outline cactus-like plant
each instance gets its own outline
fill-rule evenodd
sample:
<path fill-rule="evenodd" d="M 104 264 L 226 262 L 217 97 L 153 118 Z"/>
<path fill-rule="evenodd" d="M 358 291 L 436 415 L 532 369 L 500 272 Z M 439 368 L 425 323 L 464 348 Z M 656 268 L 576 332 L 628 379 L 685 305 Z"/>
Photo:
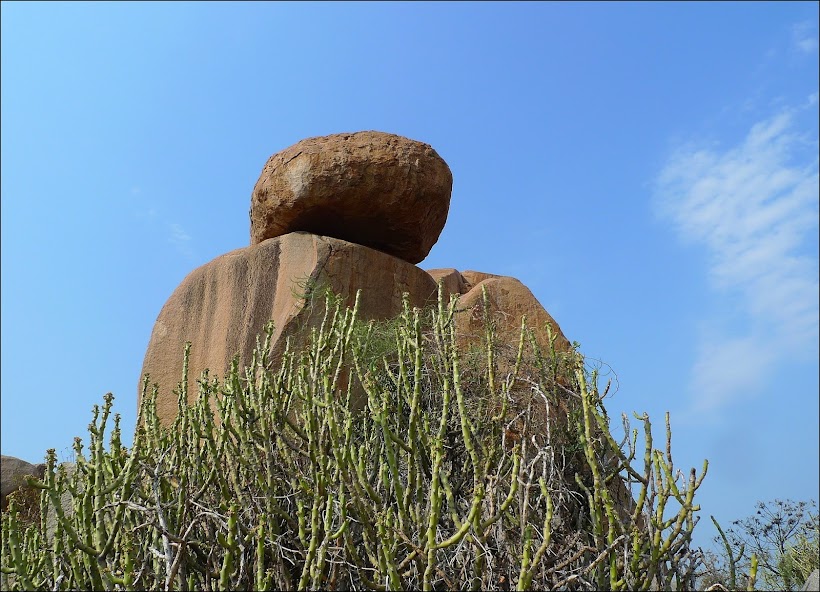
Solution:
<path fill-rule="evenodd" d="M 48 451 L 45 478 L 30 483 L 41 491 L 41 521 L 22 527 L 13 502 L 2 523 L 2 590 L 152 589 L 211 590 L 240 589 L 610 589 L 615 590 L 692 589 L 697 555 L 689 547 L 698 509 L 693 499 L 706 471 L 683 478 L 672 465 L 668 416 L 665 452 L 654 449 L 649 417 L 638 416 L 644 430 L 642 454 L 635 431 L 624 418 L 627 438 L 618 444 L 611 435 L 596 372 L 586 370 L 580 355 L 540 351 L 525 323 L 510 363 L 500 363 L 492 322 L 487 322 L 480 362 L 459 344 L 455 321 L 456 301 L 446 302 L 440 294 L 437 306 L 422 311 L 405 305 L 400 317 L 388 323 L 363 323 L 357 319 L 358 304 L 349 310 L 331 297 L 305 348 L 286 347 L 281 359 L 270 359 L 272 327 L 260 339 L 251 364 L 242 370 L 236 362 L 222 381 L 202 375 L 196 404 L 187 406 L 187 347 L 176 421 L 164 428 L 156 415 L 157 389 L 146 380 L 132 448 L 122 447 L 117 414 L 106 445 L 114 397 L 94 409 L 87 448 L 77 439 L 73 472 L 57 465 L 55 451 Z M 365 395 L 362 406 L 350 405 L 357 388 Z"/>

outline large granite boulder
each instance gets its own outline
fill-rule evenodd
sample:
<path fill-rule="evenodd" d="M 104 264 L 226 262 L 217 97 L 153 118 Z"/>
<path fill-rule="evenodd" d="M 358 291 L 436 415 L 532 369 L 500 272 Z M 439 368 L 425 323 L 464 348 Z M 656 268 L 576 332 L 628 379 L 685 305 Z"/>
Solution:
<path fill-rule="evenodd" d="M 386 319 L 401 313 L 403 292 L 409 293 L 411 306 L 423 306 L 436 296 L 436 282 L 418 267 L 374 249 L 333 238 L 298 232 L 288 234 L 227 253 L 192 271 L 175 290 L 160 312 L 152 331 L 141 374 L 150 374 L 150 382 L 159 384 L 158 413 L 163 424 L 172 422 L 178 411 L 177 397 L 171 392 L 182 378 L 182 353 L 186 340 L 192 343 L 189 364 L 189 404 L 196 400 L 195 381 L 206 367 L 213 376 L 221 377 L 229 369 L 233 356 L 238 353 L 241 365 L 250 363 L 257 338 L 269 320 L 275 321 L 273 357 L 282 353 L 286 336 L 303 337 L 321 320 L 320 309 L 310 298 L 326 287 L 346 299 L 346 305 L 353 306 L 357 289 L 361 289 L 360 319 Z"/>
<path fill-rule="evenodd" d="M 43 477 L 45 468 L 44 464 L 34 465 L 18 458 L 12 456 L 2 455 L 0 458 L 0 503 L 4 511 L 7 507 L 8 503 L 7 496 L 20 488 L 26 486 L 25 479 L 26 476 L 33 476 L 39 478 Z"/>
<path fill-rule="evenodd" d="M 452 175 L 446 163 L 429 145 L 392 134 L 372 131 L 356 132 L 305 139 L 269 158 L 252 192 L 250 213 L 252 245 L 296 230 L 345 240 L 387 253 L 411 263 L 421 262 L 438 239 L 447 218 L 452 186 Z"/>

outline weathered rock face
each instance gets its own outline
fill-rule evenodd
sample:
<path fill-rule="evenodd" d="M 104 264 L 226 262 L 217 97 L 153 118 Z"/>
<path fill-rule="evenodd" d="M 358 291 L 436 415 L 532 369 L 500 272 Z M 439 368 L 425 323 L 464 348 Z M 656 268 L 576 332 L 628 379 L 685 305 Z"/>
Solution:
<path fill-rule="evenodd" d="M 460 272 L 453 268 L 436 269 L 428 270 L 428 274 L 432 277 L 437 284 L 441 282 L 444 293 L 445 299 L 448 299 L 451 294 L 459 295 L 466 294 L 472 286 L 468 283 Z"/>
<path fill-rule="evenodd" d="M 429 145 L 392 134 L 369 131 L 305 139 L 269 158 L 252 192 L 250 213 L 251 225 L 251 244 L 296 231 L 333 237 L 369 247 L 413 263 L 422 261 L 438 239 L 446 221 L 452 187 L 452 175 L 446 163 Z"/>
<path fill-rule="evenodd" d="M 526 316 L 527 327 L 533 332 L 537 344 L 542 355 L 550 355 L 550 335 L 546 326 L 551 324 L 557 363 L 565 370 L 568 361 L 565 356 L 572 348 L 559 326 L 528 289 L 516 278 L 472 271 L 460 272 L 451 268 L 430 270 L 428 274 L 441 284 L 446 297 L 454 294 L 459 297 L 455 315 L 456 338 L 459 349 L 466 360 L 477 358 L 483 365 L 485 358 L 486 324 L 488 320 L 495 326 L 495 355 L 496 376 L 502 379 L 514 368 L 521 333 L 522 317 Z M 532 387 L 524 381 L 513 386 L 513 396 L 519 402 L 528 400 Z M 555 410 L 555 420 L 564 422 L 566 407 Z M 561 386 L 569 386 L 569 381 L 562 372 L 557 378 Z M 537 421 L 544 422 L 546 417 L 537 412 Z M 527 360 L 526 367 L 533 368 L 532 360 Z M 531 356 L 529 346 L 524 349 Z M 485 291 L 487 296 L 486 304 L 484 298 Z"/>
<path fill-rule="evenodd" d="M 484 328 L 483 299 L 483 292 L 486 288 L 490 312 L 495 322 L 497 335 L 500 342 L 517 345 L 521 329 L 522 317 L 526 315 L 528 326 L 534 331 L 539 347 L 545 352 L 549 351 L 550 345 L 546 328 L 549 323 L 557 337 L 555 341 L 555 350 L 565 352 L 571 350 L 571 344 L 563 334 L 558 324 L 536 299 L 530 290 L 514 277 L 494 276 L 479 280 L 475 285 L 470 282 L 472 288 L 459 299 L 460 306 L 470 310 L 470 314 L 463 314 L 459 322 L 460 329 L 469 334 L 482 333 Z M 469 282 L 470 275 L 464 275 Z"/>
<path fill-rule="evenodd" d="M 459 297 L 455 315 L 455 323 L 457 344 L 467 366 L 473 358 L 483 366 L 486 359 L 486 324 L 489 319 L 495 330 L 495 349 L 494 356 L 496 376 L 503 380 L 514 368 L 521 334 L 522 317 L 526 316 L 527 326 L 533 333 L 541 355 L 550 356 L 550 335 L 546 326 L 551 324 L 557 363 L 565 370 L 567 361 L 565 356 L 572 348 L 559 326 L 528 289 L 518 280 L 511 277 L 472 271 L 459 272 L 453 268 L 429 270 L 428 274 L 441 284 L 447 298 L 454 294 Z M 523 404 L 532 396 L 532 386 L 525 380 L 518 380 L 511 391 L 516 405 Z M 553 410 L 553 420 L 564 423 L 568 407 L 561 405 Z M 536 410 L 532 420 L 542 423 L 546 421 L 546 415 Z M 559 384 L 568 387 L 569 381 L 562 372 L 557 376 Z M 524 366 L 530 369 L 534 368 L 533 359 L 527 359 Z M 533 355 L 528 345 L 524 347 L 528 357 Z M 520 375 L 519 378 L 534 378 Z"/>
<path fill-rule="evenodd" d="M 528 328 L 533 329 L 538 344 L 543 351 L 549 351 L 550 346 L 546 325 L 550 323 L 556 336 L 555 347 L 558 352 L 570 352 L 571 344 L 563 334 L 558 324 L 537 300 L 530 290 L 515 278 L 474 271 L 460 272 L 451 268 L 429 270 L 428 272 L 437 283 L 440 279 L 446 294 L 459 294 L 459 311 L 456 315 L 457 332 L 467 340 L 481 342 L 484 338 L 484 328 L 485 318 L 483 292 L 487 291 L 490 318 L 495 322 L 497 341 L 501 343 L 517 347 L 521 328 L 522 316 L 526 315 Z"/>
<path fill-rule="evenodd" d="M 446 295 L 457 294 L 459 298 L 455 320 L 458 343 L 464 353 L 475 347 L 483 354 L 486 318 L 491 319 L 495 326 L 497 346 L 497 375 L 502 376 L 512 369 L 517 352 L 523 316 L 526 315 L 527 327 L 531 329 L 541 352 L 548 355 L 550 351 L 550 335 L 546 327 L 550 324 L 555 338 L 554 345 L 557 356 L 571 352 L 573 347 L 564 335 L 559 325 L 537 300 L 530 290 L 515 278 L 474 271 L 460 272 L 452 267 L 427 271 L 436 282 L 440 281 Z M 620 518 L 626 521 L 635 504 L 631 494 L 622 480 L 616 478 L 608 485 Z M 570 407 L 565 400 L 559 398 L 557 407 L 553 407 L 552 425 L 566 425 L 566 416 Z M 513 397 L 530 394 L 530 384 L 513 386 Z M 558 384 L 565 387 L 571 386 L 566 378 L 559 375 Z M 547 419 L 536 411 L 533 420 L 539 422 Z M 508 432 L 508 436 L 514 441 L 517 436 L 513 425 L 513 433 Z M 485 313 L 484 290 L 487 294 L 487 305 L 489 309 Z"/>
<path fill-rule="evenodd" d="M 189 363 L 189 403 L 197 397 L 196 380 L 206 367 L 212 376 L 220 377 L 229 370 L 232 358 L 238 351 L 241 365 L 250 363 L 257 336 L 262 333 L 267 322 L 274 320 L 274 357 L 284 349 L 284 337 L 303 335 L 322 317 L 312 312 L 322 307 L 310 307 L 306 293 L 317 286 L 326 287 L 347 298 L 347 305 L 352 307 L 357 289 L 361 289 L 360 319 L 386 319 L 401 313 L 403 292 L 408 292 L 412 306 L 423 306 L 436 295 L 436 284 L 430 276 L 418 267 L 376 250 L 337 239 L 299 232 L 292 233 L 225 254 L 191 272 L 173 293 L 159 314 L 150 339 L 141 374 L 150 374 L 150 381 L 161 386 L 157 404 L 159 417 L 164 424 L 172 422 L 178 411 L 177 398 L 171 392 L 182 378 L 182 356 L 185 341 L 192 341 Z"/>
<path fill-rule="evenodd" d="M 43 464 L 34 465 L 18 458 L 5 455 L 1 455 L 0 460 L 0 502 L 4 511 L 7 506 L 7 496 L 18 489 L 25 486 L 25 476 L 29 475 L 42 478 L 44 473 L 45 465 Z"/>

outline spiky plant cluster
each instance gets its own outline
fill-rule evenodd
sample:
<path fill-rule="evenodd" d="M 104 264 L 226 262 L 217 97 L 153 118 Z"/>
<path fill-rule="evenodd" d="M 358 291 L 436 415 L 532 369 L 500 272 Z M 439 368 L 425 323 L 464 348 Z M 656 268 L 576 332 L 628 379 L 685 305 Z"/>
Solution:
<path fill-rule="evenodd" d="M 270 358 L 272 328 L 261 338 L 251 364 L 241 372 L 237 362 L 222 382 L 202 374 L 196 404 L 187 406 L 187 357 L 178 391 L 179 415 L 170 427 L 161 425 L 156 412 L 157 389 L 146 381 L 132 448 L 121 445 L 118 415 L 104 447 L 113 396 L 94 412 L 87 451 L 77 438 L 75 466 L 57 465 L 54 449 L 48 451 L 45 478 L 28 482 L 40 491 L 40 520 L 24 527 L 13 500 L 2 526 L 2 589 L 268 590 L 273 589 L 521 589 L 604 590 L 692 589 L 698 555 L 689 546 L 698 508 L 692 499 L 705 474 L 681 477 L 672 466 L 668 417 L 666 451 L 654 450 L 649 418 L 643 415 L 643 447 L 624 417 L 626 439 L 618 444 L 611 435 L 595 372 L 587 372 L 578 353 L 541 352 L 524 322 L 516 354 L 502 364 L 492 322 L 487 322 L 480 363 L 470 361 L 455 327 L 456 300 L 447 304 L 442 297 L 430 310 L 411 309 L 406 301 L 401 317 L 386 325 L 357 321 L 358 300 L 351 310 L 329 297 L 323 318 L 302 350 L 287 347 L 280 360 Z"/>

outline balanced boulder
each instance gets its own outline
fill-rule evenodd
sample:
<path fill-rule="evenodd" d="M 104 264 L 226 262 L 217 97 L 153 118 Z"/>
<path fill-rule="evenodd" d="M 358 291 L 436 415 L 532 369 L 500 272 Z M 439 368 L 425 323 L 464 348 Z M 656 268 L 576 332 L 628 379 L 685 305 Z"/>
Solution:
<path fill-rule="evenodd" d="M 438 238 L 446 220 L 453 180 L 448 166 L 429 145 L 392 134 L 370 131 L 308 138 L 270 157 L 253 191 L 251 201 L 251 245 L 220 256 L 190 273 L 173 293 L 157 317 L 141 371 L 159 386 L 158 413 L 162 423 L 171 423 L 179 409 L 174 389 L 182 378 L 184 343 L 191 341 L 188 376 L 189 404 L 198 396 L 195 381 L 207 367 L 213 377 L 221 377 L 230 369 L 234 356 L 239 355 L 240 368 L 250 363 L 257 339 L 271 319 L 274 323 L 272 359 L 281 357 L 287 338 L 302 346 L 321 319 L 321 306 L 311 306 L 314 296 L 327 288 L 353 305 L 357 291 L 361 290 L 359 318 L 365 320 L 387 319 L 401 313 L 403 294 L 408 292 L 411 306 L 423 306 L 436 300 L 438 280 L 442 280 L 446 296 L 457 293 L 460 303 L 455 325 L 460 346 L 465 351 L 483 343 L 485 321 L 492 320 L 498 338 L 500 371 L 504 369 L 517 350 L 522 318 L 525 314 L 543 352 L 550 349 L 545 325 L 553 325 L 556 351 L 567 352 L 572 348 L 554 320 L 522 283 L 513 278 L 472 271 L 434 270 L 429 274 L 413 264 L 422 261 Z"/>
<path fill-rule="evenodd" d="M 437 241 L 446 221 L 452 188 L 452 174 L 446 163 L 430 145 L 392 134 L 372 131 L 365 131 L 305 139 L 269 158 L 252 192 L 250 214 L 252 244 L 296 231 L 337 238 L 384 252 L 414 264 L 423 260 Z"/>
<path fill-rule="evenodd" d="M 353 306 L 357 290 L 361 290 L 359 318 L 380 320 L 393 317 L 401 313 L 403 293 L 408 292 L 411 306 L 423 306 L 436 296 L 436 283 L 427 273 L 415 266 L 374 249 L 333 238 L 297 232 L 229 252 L 192 271 L 175 290 L 160 312 L 153 329 L 142 368 L 142 375 L 149 374 L 151 382 L 160 385 L 157 408 L 160 421 L 170 424 L 178 413 L 178 401 L 172 391 L 181 380 L 184 343 L 189 340 L 192 344 L 189 360 L 188 397 L 191 404 L 197 399 L 196 380 L 207 367 L 212 377 L 220 377 L 229 371 L 234 354 L 239 354 L 240 368 L 250 363 L 258 334 L 263 334 L 267 321 L 274 320 L 273 357 L 281 356 L 287 336 L 303 339 L 321 320 L 322 302 L 315 302 L 326 288 L 345 298 L 347 306 Z"/>

